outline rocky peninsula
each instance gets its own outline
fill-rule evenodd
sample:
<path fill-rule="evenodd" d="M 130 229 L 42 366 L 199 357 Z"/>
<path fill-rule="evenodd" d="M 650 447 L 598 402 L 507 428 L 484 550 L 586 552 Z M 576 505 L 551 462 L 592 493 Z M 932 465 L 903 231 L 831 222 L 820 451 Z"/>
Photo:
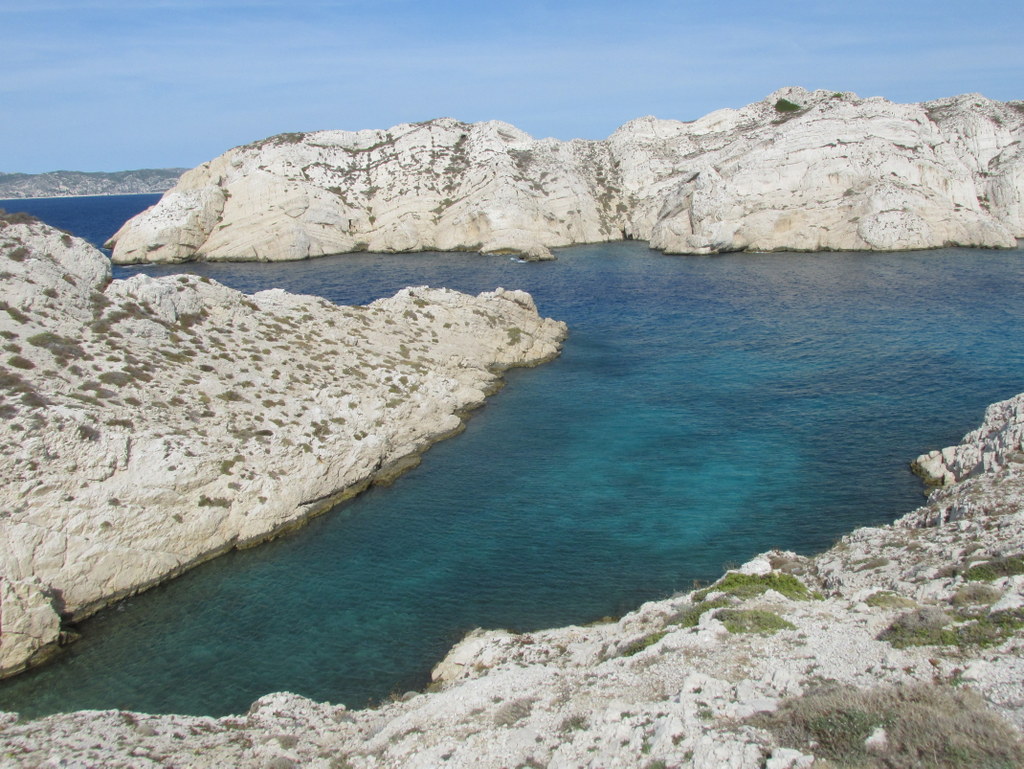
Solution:
<path fill-rule="evenodd" d="M 187 169 L 183 168 L 145 169 L 115 172 L 96 172 L 56 171 L 37 174 L 13 173 L 0 173 L 0 198 L 24 198 L 143 194 L 163 193 L 172 187 Z"/>
<path fill-rule="evenodd" d="M 497 121 L 469 124 L 446 118 L 376 130 L 282 134 L 232 150 L 186 173 L 158 204 L 129 221 L 109 242 L 115 263 L 180 262 L 191 260 L 292 260 L 353 251 L 399 252 L 464 250 L 516 254 L 529 259 L 551 258 L 551 247 L 636 238 L 670 254 L 703 254 L 732 251 L 904 250 L 951 246 L 1014 247 L 1024 231 L 1024 102 L 997 102 L 974 93 L 917 104 L 902 104 L 845 93 L 785 88 L 741 109 L 721 109 L 690 123 L 646 117 L 633 120 L 602 141 L 535 139 L 511 125 Z"/>
<path fill-rule="evenodd" d="M 41 661 L 69 638 L 62 626 L 232 548 L 248 546 L 279 534 L 375 482 L 385 482 L 412 465 L 427 445 L 459 431 L 465 414 L 499 386 L 503 369 L 539 364 L 556 356 L 567 330 L 563 323 L 541 318 L 529 294 L 501 289 L 474 297 L 443 289 L 410 288 L 364 307 L 339 307 L 323 299 L 271 290 L 248 296 L 207 279 L 190 276 L 112 280 L 109 260 L 90 244 L 19 214 L 0 216 L 0 272 L 5 290 L 0 306 L 0 446 L 0 674 L 9 675 Z"/>
<path fill-rule="evenodd" d="M 3 766 L 206 767 L 548 767 L 794 769 L 805 767 L 1018 767 L 1024 764 L 1024 459 L 1024 394 L 990 407 L 981 428 L 965 436 L 963 444 L 919 457 L 915 465 L 936 485 L 925 505 L 887 526 L 857 529 L 814 558 L 779 551 L 765 552 L 706 588 L 648 603 L 618 620 L 523 634 L 495 630 L 472 632 L 435 667 L 431 692 L 409 693 L 375 709 L 356 711 L 282 692 L 261 697 L 245 715 L 217 719 L 108 711 L 65 714 L 21 724 L 9 713 L 0 732 Z"/>

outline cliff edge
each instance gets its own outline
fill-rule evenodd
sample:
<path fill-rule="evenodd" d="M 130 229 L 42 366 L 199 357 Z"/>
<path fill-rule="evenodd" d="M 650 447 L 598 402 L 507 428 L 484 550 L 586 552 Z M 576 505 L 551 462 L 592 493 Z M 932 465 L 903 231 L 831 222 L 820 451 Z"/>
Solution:
<path fill-rule="evenodd" d="M 0 602 L 0 674 L 12 674 L 40 661 L 64 641 L 61 620 L 77 620 L 113 601 L 146 588 L 229 549 L 263 541 L 376 482 L 386 481 L 414 464 L 422 449 L 462 428 L 463 415 L 499 386 L 503 369 L 538 364 L 557 355 L 566 332 L 564 324 L 540 317 L 528 293 L 500 289 L 474 297 L 443 289 L 409 288 L 364 307 L 341 307 L 319 298 L 269 290 L 250 296 L 197 276 L 111 278 L 109 260 L 87 243 L 21 215 L 0 216 L 0 267 L 5 293 L 0 305 Z"/>
<path fill-rule="evenodd" d="M 902 104 L 845 93 L 785 88 L 741 109 L 722 109 L 689 123 L 646 117 L 629 122 L 604 141 L 535 139 L 505 122 L 467 124 L 448 118 L 378 130 L 282 134 L 232 150 L 186 173 L 158 204 L 129 221 L 110 241 L 115 263 L 178 262 L 193 260 L 292 260 L 353 251 L 398 252 L 465 250 L 517 254 L 528 259 L 551 258 L 550 247 L 636 238 L 668 253 L 701 254 L 731 251 L 906 250 L 949 246 L 1014 247 L 1024 228 L 1024 102 L 1000 103 L 974 93 L 920 104 Z"/>

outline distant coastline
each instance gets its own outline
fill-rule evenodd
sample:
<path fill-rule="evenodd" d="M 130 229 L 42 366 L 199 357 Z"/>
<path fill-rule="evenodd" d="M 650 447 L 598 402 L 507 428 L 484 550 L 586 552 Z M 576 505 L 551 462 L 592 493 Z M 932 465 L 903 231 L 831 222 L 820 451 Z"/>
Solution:
<path fill-rule="evenodd" d="M 165 192 L 174 185 L 187 168 L 167 168 L 163 169 L 141 169 L 113 172 L 86 172 L 62 170 L 37 174 L 15 173 L 0 173 L 0 199 L 6 200 L 69 197 L 103 196 L 135 194 L 156 194 Z"/>
<path fill-rule="evenodd" d="M 6 197 L 0 198 L 0 203 L 11 201 L 55 200 L 94 197 L 116 197 L 135 196 L 158 195 L 162 193 L 158 192 L 139 192 L 125 193 L 110 192 L 106 193 L 95 193 L 75 195 L 47 195 L 16 197 Z"/>

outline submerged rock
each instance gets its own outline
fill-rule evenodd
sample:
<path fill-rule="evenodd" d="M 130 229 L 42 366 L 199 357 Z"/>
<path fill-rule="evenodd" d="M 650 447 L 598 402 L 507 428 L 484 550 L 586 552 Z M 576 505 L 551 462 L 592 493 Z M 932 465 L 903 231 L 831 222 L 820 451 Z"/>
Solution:
<path fill-rule="evenodd" d="M 352 251 L 402 252 L 467 250 L 545 259 L 554 247 L 635 237 L 669 253 L 703 254 L 730 251 L 904 250 L 950 246 L 1013 247 L 1024 232 L 1024 103 L 998 103 L 974 93 L 920 104 L 902 104 L 845 93 L 786 88 L 741 109 L 722 109 L 690 123 L 644 117 L 627 123 L 604 141 L 536 139 L 504 122 L 468 124 L 447 118 L 377 130 L 284 134 L 229 151 L 185 174 L 157 205 L 129 221 L 111 240 L 116 263 L 177 262 L 192 260 L 291 260 Z"/>
<path fill-rule="evenodd" d="M 251 545 L 292 527 L 375 482 L 385 482 L 416 463 L 419 451 L 462 428 L 463 415 L 499 386 L 502 369 L 538 364 L 557 355 L 567 328 L 561 323 L 541 318 L 527 292 L 498 289 L 474 297 L 443 289 L 409 288 L 364 307 L 341 307 L 319 298 L 271 290 L 248 296 L 209 280 L 185 275 L 155 279 L 143 275 L 112 281 L 108 259 L 84 241 L 17 215 L 0 220 L 0 263 L 6 292 L 0 306 L 0 382 L 0 599 L 0 674 L 11 674 L 35 662 L 60 640 L 60 620 L 76 620 L 115 600 L 144 589 L 231 548 Z"/>

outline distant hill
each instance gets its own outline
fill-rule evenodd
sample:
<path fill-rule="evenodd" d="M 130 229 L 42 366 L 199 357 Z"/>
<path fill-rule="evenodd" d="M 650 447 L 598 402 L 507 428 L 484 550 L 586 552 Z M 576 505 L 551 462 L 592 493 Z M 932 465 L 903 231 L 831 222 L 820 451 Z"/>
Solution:
<path fill-rule="evenodd" d="M 16 198 L 161 193 L 171 188 L 186 169 L 182 168 L 144 169 L 115 172 L 94 172 L 58 171 L 36 174 L 14 173 L 0 173 L 0 199 Z"/>

